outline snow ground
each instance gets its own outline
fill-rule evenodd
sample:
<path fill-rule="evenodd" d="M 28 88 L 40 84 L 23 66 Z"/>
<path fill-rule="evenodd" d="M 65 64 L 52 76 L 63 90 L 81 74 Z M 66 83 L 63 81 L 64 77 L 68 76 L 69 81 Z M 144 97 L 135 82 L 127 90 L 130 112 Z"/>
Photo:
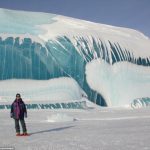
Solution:
<path fill-rule="evenodd" d="M 89 107 L 88 109 L 82 110 L 63 110 L 28 110 L 28 117 L 26 120 L 28 131 L 32 135 L 28 137 L 16 137 L 15 134 L 14 123 L 13 119 L 9 118 L 9 111 L 0 111 L 0 147 L 13 147 L 17 150 L 93 150 L 150 150 L 150 145 L 149 141 L 150 137 L 150 109 L 148 108 L 137 109 L 117 108 L 99 108 Z"/>

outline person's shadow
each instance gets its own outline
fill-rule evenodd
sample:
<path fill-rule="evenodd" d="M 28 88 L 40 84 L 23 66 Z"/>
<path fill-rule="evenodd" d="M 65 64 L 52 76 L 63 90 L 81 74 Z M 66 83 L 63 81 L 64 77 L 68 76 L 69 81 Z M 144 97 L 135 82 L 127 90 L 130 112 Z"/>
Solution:
<path fill-rule="evenodd" d="M 31 132 L 30 135 L 39 134 L 47 132 L 59 131 L 67 129 L 74 127 L 75 126 L 64 126 L 66 127 L 61 127 L 47 130 L 43 130 L 35 132 Z"/>

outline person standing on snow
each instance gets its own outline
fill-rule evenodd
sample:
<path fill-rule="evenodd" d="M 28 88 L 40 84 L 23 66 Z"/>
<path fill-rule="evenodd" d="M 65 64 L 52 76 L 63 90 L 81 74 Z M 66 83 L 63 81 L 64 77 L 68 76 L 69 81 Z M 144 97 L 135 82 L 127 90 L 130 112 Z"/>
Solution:
<path fill-rule="evenodd" d="M 18 93 L 16 94 L 16 98 L 15 100 L 12 104 L 11 106 L 11 110 L 10 114 L 11 118 L 12 118 L 16 121 L 15 122 L 16 136 L 24 135 L 28 135 L 27 132 L 26 126 L 24 118 L 25 116 L 27 119 L 27 111 L 26 106 L 22 99 L 20 94 Z M 23 133 L 24 134 L 20 134 L 20 129 L 19 120 L 20 122 L 22 127 Z"/>

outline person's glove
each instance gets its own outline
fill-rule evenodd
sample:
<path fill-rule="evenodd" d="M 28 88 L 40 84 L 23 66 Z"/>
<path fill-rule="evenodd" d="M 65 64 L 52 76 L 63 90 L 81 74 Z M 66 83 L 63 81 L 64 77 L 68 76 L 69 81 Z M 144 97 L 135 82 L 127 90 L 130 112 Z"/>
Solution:
<path fill-rule="evenodd" d="M 25 118 L 27 118 L 27 113 L 24 113 Z"/>
<path fill-rule="evenodd" d="M 13 113 L 10 113 L 10 117 L 13 118 Z"/>

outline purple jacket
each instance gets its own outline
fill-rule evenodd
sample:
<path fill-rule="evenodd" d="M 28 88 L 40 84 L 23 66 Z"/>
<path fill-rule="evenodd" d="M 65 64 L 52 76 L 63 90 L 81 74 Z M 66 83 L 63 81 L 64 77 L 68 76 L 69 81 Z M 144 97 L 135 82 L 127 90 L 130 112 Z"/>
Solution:
<path fill-rule="evenodd" d="M 24 119 L 24 117 L 27 117 L 27 111 L 25 103 L 23 102 L 21 98 L 19 100 L 15 100 L 12 104 L 11 106 L 11 110 L 10 114 L 11 112 L 11 117 L 13 117 L 15 119 Z"/>

